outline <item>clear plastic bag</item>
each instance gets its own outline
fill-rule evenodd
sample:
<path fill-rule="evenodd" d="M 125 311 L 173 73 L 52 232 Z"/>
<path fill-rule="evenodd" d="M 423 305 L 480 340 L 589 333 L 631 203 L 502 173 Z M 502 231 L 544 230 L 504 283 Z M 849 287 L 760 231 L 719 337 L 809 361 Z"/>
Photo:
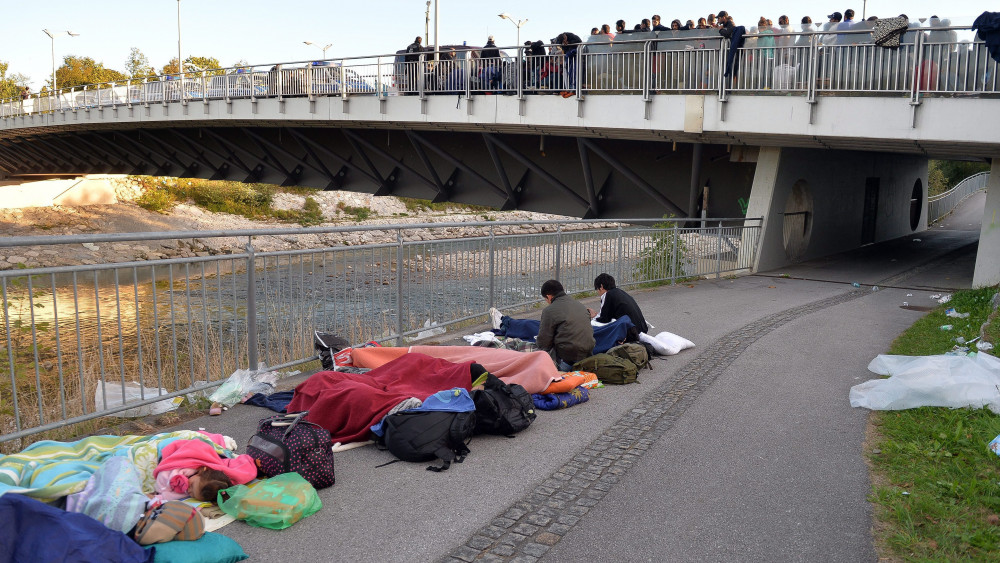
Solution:
<path fill-rule="evenodd" d="M 911 357 L 907 356 L 880 355 L 869 364 L 868 369 L 877 374 L 891 376 L 887 379 L 874 379 L 852 387 L 849 396 L 851 406 L 868 408 L 874 410 L 899 410 L 924 406 L 988 408 L 996 413 L 1000 413 L 1000 360 L 988 354 L 980 353 L 973 356 L 944 355 Z"/>
<path fill-rule="evenodd" d="M 316 513 L 323 505 L 314 487 L 299 474 L 291 472 L 246 485 L 239 485 L 219 492 L 218 506 L 227 514 L 254 526 L 280 530 L 288 527 L 302 519 Z"/>
<path fill-rule="evenodd" d="M 161 388 L 147 387 L 136 382 L 127 382 L 124 387 L 124 392 L 120 382 L 108 381 L 100 383 L 95 386 L 95 406 L 97 411 L 107 410 L 132 403 L 157 397 L 158 395 L 170 393 L 167 389 Z M 175 409 L 183 402 L 183 397 L 174 397 L 123 411 L 113 415 L 128 418 L 135 418 L 166 413 Z"/>
<path fill-rule="evenodd" d="M 241 369 L 235 372 L 218 388 L 208 397 L 210 401 L 229 407 L 241 401 L 244 396 L 250 393 L 256 393 L 269 394 L 273 392 L 277 377 L 277 372 L 263 372 Z"/>

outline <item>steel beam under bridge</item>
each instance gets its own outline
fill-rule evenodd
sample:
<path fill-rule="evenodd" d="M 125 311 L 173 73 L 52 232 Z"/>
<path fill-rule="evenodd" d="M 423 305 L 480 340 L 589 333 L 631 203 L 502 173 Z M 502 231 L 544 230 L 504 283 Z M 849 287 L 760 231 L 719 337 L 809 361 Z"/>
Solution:
<path fill-rule="evenodd" d="M 611 217 L 687 216 L 695 210 L 687 208 L 692 188 L 692 155 L 698 157 L 696 178 L 713 186 L 712 216 L 740 216 L 739 199 L 749 197 L 755 164 L 736 162 L 725 145 L 705 145 L 697 152 L 692 145 L 650 140 L 626 140 L 547 135 L 332 127 L 270 125 L 257 123 L 252 126 L 207 126 L 44 132 L 0 140 L 0 167 L 7 175 L 66 173 L 110 173 L 216 179 L 345 190 L 518 209 L 590 218 Z"/>

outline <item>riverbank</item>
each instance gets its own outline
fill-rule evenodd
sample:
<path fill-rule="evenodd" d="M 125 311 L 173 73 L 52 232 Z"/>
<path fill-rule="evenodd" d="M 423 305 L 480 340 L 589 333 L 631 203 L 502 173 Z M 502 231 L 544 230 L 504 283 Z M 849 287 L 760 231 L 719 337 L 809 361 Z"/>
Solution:
<path fill-rule="evenodd" d="M 120 203 L 71 207 L 65 206 L 0 209 L 0 237 L 46 236 L 115 233 L 294 228 L 297 224 L 275 221 L 260 221 L 226 213 L 215 213 L 190 204 L 178 204 L 165 213 L 149 211 L 135 204 L 119 191 Z M 531 223 L 546 220 L 571 219 L 563 216 L 519 211 L 479 211 L 457 206 L 444 212 L 408 207 L 400 198 L 342 191 L 318 191 L 308 195 L 318 203 L 324 219 L 322 226 L 372 226 L 427 223 L 501 221 L 524 221 L 524 226 L 502 226 L 497 228 L 497 234 L 542 232 L 543 227 Z M 218 255 L 242 251 L 247 240 L 233 237 L 214 239 L 187 239 L 125 243 L 43 245 L 0 249 L 0 270 L 24 267 L 44 267 Z M 361 232 L 256 237 L 253 242 L 257 251 L 264 252 L 328 246 L 347 246 L 396 241 L 396 231 L 365 231 Z M 432 240 L 440 238 L 459 238 L 472 235 L 473 229 L 449 228 L 437 230 L 424 229 L 408 232 L 406 240 Z M 306 196 L 288 193 L 277 193 L 272 204 L 277 209 L 302 209 Z M 369 209 L 369 216 L 362 221 L 343 210 L 356 208 Z"/>

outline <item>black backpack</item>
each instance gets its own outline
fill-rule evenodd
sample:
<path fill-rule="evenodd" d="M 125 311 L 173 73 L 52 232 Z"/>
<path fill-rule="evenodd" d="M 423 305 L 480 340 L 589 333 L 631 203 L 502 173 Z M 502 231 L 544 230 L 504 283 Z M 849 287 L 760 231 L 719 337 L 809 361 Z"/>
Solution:
<path fill-rule="evenodd" d="M 476 423 L 475 430 L 477 434 L 494 434 L 510 436 L 527 428 L 536 417 L 534 410 L 534 405 L 531 397 L 524 387 L 517 384 L 507 384 L 492 374 L 488 374 L 483 390 L 476 390 L 472 392 L 472 397 L 476 407 Z"/>
<path fill-rule="evenodd" d="M 460 464 L 470 451 L 466 446 L 466 442 L 472 437 L 476 424 L 476 412 L 417 411 L 403 411 L 385 417 L 384 434 L 381 441 L 390 452 L 402 461 L 419 462 L 441 459 L 443 463 L 441 467 L 429 466 L 428 470 L 439 472 L 448 469 L 452 461 Z"/>

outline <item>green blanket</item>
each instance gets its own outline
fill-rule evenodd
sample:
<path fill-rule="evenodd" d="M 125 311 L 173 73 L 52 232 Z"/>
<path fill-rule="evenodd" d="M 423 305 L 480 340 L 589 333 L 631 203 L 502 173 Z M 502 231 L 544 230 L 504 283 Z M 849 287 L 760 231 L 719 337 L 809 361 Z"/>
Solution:
<path fill-rule="evenodd" d="M 210 438 L 198 432 L 185 430 L 148 436 L 94 436 L 71 442 L 43 441 L 33 444 L 18 454 L 0 456 L 0 495 L 10 492 L 22 494 L 44 501 L 50 501 L 83 490 L 92 474 L 109 458 L 115 456 L 126 456 L 135 466 L 142 477 L 143 492 L 152 492 L 154 484 L 153 472 L 159 460 L 160 450 L 176 439 L 200 439 L 212 445 L 220 455 L 229 455 L 223 447 L 212 442 Z"/>

